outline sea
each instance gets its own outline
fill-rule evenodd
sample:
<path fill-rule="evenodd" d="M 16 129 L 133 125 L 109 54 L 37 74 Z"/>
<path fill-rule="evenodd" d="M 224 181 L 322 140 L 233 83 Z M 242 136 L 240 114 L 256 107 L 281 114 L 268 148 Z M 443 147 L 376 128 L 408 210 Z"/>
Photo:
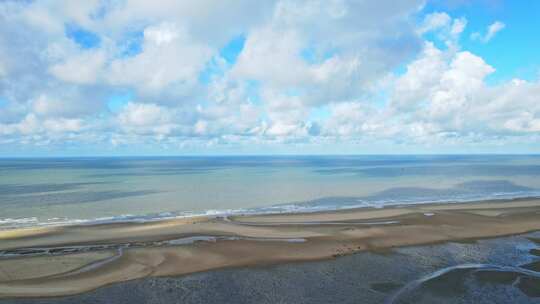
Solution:
<path fill-rule="evenodd" d="M 102 223 L 107 222 L 144 221 L 204 215 L 224 216 L 234 214 L 254 214 L 308 212 L 354 208 L 381 208 L 389 206 L 437 202 L 448 203 L 533 197 L 540 197 L 540 155 L 367 155 L 341 156 L 225 156 L 127 157 L 15 158 L 0 158 L 0 229 L 4 230 L 24 227 Z"/>

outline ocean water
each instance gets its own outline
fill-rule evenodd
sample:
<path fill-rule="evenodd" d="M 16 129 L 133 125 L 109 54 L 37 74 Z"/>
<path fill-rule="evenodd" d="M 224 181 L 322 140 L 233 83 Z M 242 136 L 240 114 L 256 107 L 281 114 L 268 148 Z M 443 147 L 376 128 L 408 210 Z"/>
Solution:
<path fill-rule="evenodd" d="M 0 230 L 27 226 L 118 221 L 141 221 L 165 218 L 206 214 L 300 212 L 362 207 L 383 207 L 389 205 L 435 202 L 455 202 L 540 196 L 540 156 L 480 155 L 424 156 L 283 156 L 193 157 L 39 158 L 0 159 Z"/>

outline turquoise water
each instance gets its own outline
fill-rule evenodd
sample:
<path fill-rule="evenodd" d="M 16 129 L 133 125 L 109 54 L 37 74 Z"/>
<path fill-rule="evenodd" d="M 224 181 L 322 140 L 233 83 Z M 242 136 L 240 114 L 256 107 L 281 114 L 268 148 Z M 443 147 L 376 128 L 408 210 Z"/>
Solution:
<path fill-rule="evenodd" d="M 388 205 L 441 201 L 446 202 L 488 199 L 540 196 L 540 156 L 498 156 L 477 155 L 473 156 L 324 156 L 234 157 L 179 157 L 0 159 L 0 230 L 23 226 L 77 223 L 92 221 L 137 220 L 206 214 L 286 212 L 311 211 L 360 207 L 380 207 Z"/>

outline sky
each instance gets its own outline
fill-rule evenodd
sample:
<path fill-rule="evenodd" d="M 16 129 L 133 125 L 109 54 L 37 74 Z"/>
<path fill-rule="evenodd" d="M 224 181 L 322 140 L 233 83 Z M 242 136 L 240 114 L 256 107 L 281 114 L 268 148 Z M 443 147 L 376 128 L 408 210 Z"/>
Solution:
<path fill-rule="evenodd" d="M 384 0 L 256 1 L 246 0 L 214 1 L 71 0 L 15 1 L 0 1 L 0 156 L 179 155 L 248 154 L 371 154 L 540 153 L 540 8 L 540 1 L 464 0 Z"/>

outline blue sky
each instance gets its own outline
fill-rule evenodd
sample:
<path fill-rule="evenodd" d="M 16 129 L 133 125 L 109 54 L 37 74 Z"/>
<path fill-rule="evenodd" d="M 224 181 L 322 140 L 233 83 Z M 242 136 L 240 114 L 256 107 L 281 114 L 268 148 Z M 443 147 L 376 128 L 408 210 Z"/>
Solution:
<path fill-rule="evenodd" d="M 540 40 L 533 37 L 538 36 L 540 27 L 540 1 L 472 1 L 458 6 L 446 5 L 439 1 L 427 3 L 424 12 L 446 11 L 453 16 L 463 16 L 467 18 L 468 25 L 464 36 L 469 36 L 474 32 L 485 31 L 486 25 L 490 24 L 495 20 L 500 20 L 507 25 L 504 30 L 497 34 L 497 39 L 493 39 L 490 43 L 477 43 L 469 39 L 462 39 L 463 48 L 481 56 L 487 62 L 496 68 L 498 72 L 492 77 L 496 82 L 516 78 L 523 78 L 529 80 L 538 79 L 540 68 L 538 49 L 540 49 Z"/>
<path fill-rule="evenodd" d="M 238 0 L 225 4 L 212 1 L 182 2 L 165 0 L 145 3 L 134 1 L 89 1 L 82 5 L 60 0 L 40 2 L 4 1 L 0 3 L 0 142 L 0 156 L 248 154 L 505 153 L 540 153 L 540 38 L 539 1 L 461 0 L 432 0 L 379 1 L 376 5 L 354 1 L 294 1 L 282 0 L 259 2 Z"/>

